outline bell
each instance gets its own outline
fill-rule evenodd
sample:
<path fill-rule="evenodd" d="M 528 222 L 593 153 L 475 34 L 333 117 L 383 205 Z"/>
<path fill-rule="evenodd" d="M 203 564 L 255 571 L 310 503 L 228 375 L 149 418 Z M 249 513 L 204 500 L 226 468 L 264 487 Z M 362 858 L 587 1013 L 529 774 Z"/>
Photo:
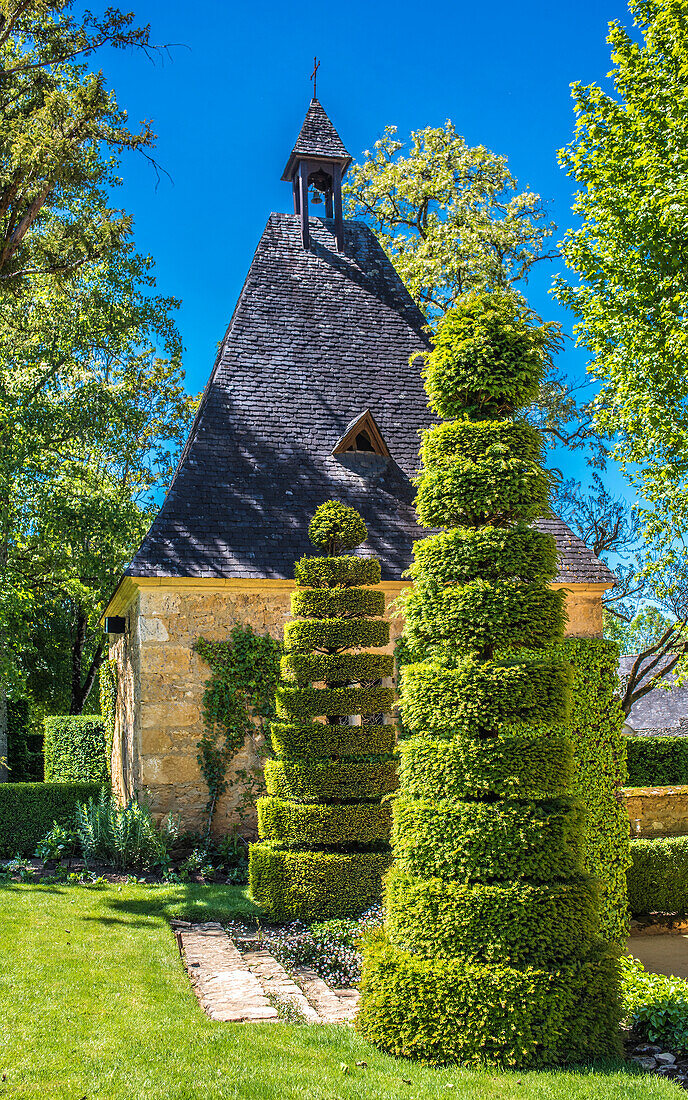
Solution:
<path fill-rule="evenodd" d="M 314 189 L 312 197 L 312 204 L 321 204 L 323 200 L 323 197 L 320 191 L 316 189 Z"/>

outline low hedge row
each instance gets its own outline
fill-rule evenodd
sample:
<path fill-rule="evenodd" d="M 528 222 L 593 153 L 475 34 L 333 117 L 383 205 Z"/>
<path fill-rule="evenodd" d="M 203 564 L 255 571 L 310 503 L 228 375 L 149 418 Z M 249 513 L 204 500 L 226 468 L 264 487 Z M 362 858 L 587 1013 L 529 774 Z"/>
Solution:
<path fill-rule="evenodd" d="M 426 958 L 395 949 L 380 932 L 367 936 L 361 983 L 361 1000 L 356 1026 L 365 1038 L 392 1055 L 436 1064 L 475 1063 L 523 1069 L 537 1066 L 620 1057 L 618 997 L 609 994 L 616 986 L 616 958 L 595 946 L 588 955 L 556 970 L 528 967 L 514 968 L 494 963 L 482 965 L 441 958 Z"/>
<path fill-rule="evenodd" d="M 414 559 L 409 572 L 412 577 L 432 576 L 441 583 L 466 583 L 477 578 L 493 580 L 509 577 L 526 582 L 548 581 L 556 570 L 558 552 L 554 537 L 521 522 L 508 529 L 489 526 L 474 528 L 457 527 L 414 542 Z"/>
<path fill-rule="evenodd" d="M 292 851 L 268 842 L 251 845 L 250 860 L 250 889 L 252 898 L 264 908 L 271 920 L 302 919 L 310 921 L 360 912 L 381 898 L 382 878 L 391 863 L 391 854 L 387 852 L 361 852 L 339 853 L 311 851 Z"/>
<path fill-rule="evenodd" d="M 344 555 L 329 557 L 313 557 L 305 556 L 296 563 L 294 578 L 297 584 L 304 587 L 323 588 L 344 587 L 379 584 L 381 579 L 381 566 L 378 559 L 370 557 L 361 557 L 353 555 Z"/>
<path fill-rule="evenodd" d="M 490 803 L 422 800 L 424 799 L 395 798 L 392 838 L 396 861 L 400 870 L 421 878 L 458 879 L 462 881 L 525 879 L 541 882 L 551 879 L 577 876 L 582 870 L 583 845 L 581 829 L 584 811 L 573 800 L 564 798 L 533 802 L 501 801 Z"/>
<path fill-rule="evenodd" d="M 667 786 L 688 784 L 688 737 L 658 736 L 660 737 L 630 737 L 626 738 L 628 781 L 628 786 Z"/>
<path fill-rule="evenodd" d="M 386 803 L 324 804 L 301 804 L 272 797 L 263 797 L 258 800 L 258 821 L 259 835 L 266 840 L 279 842 L 290 848 L 351 848 L 353 840 L 357 848 L 389 848 L 392 815 L 390 806 Z"/>
<path fill-rule="evenodd" d="M 405 636 L 411 648 L 427 654 L 430 659 L 437 653 L 463 655 L 467 652 L 481 652 L 487 647 L 503 651 L 523 648 L 542 648 L 560 639 L 566 619 L 564 591 L 544 587 L 541 583 L 533 584 L 507 579 L 494 582 L 478 578 L 461 585 L 441 584 L 431 578 L 423 578 L 408 592 L 405 600 L 406 622 Z"/>
<path fill-rule="evenodd" d="M 385 610 L 385 596 L 383 591 L 377 589 L 355 588 L 343 588 L 341 589 L 304 589 L 293 592 L 291 598 L 291 610 L 293 615 L 321 619 L 330 619 L 334 618 L 345 620 L 352 618 L 382 616 Z"/>
<path fill-rule="evenodd" d="M 343 621 L 339 619 L 293 620 L 287 623 L 284 630 L 285 647 L 286 651 L 310 653 L 314 650 L 327 650 L 371 647 L 376 648 L 385 646 L 389 643 L 390 627 L 388 621 L 378 620 Z"/>
<path fill-rule="evenodd" d="M 382 798 L 396 789 L 398 782 L 396 762 L 392 760 L 379 761 L 374 759 L 370 761 L 345 761 L 321 763 L 307 763 L 295 760 L 267 760 L 265 767 L 265 778 L 268 795 L 302 803 L 333 803 L 374 801 Z"/>
<path fill-rule="evenodd" d="M 394 705 L 394 688 L 371 687 L 317 688 L 294 686 L 282 682 L 278 685 L 276 693 L 276 708 L 278 716 L 296 720 L 310 717 L 330 715 L 365 715 L 391 712 Z"/>
<path fill-rule="evenodd" d="M 105 719 L 100 715 L 61 715 L 44 718 L 44 744 L 45 778 L 47 782 L 89 782 L 102 783 L 107 781 L 109 771 Z"/>
<path fill-rule="evenodd" d="M 471 659 L 462 660 L 453 668 L 436 667 L 425 663 L 408 665 L 403 669 L 401 703 L 405 726 L 413 733 L 427 733 L 436 737 L 479 736 L 485 733 L 498 732 L 510 721 L 561 723 L 568 718 L 570 711 L 570 683 L 572 675 L 569 664 L 550 657 L 480 663 Z"/>
<path fill-rule="evenodd" d="M 101 783 L 13 783 L 0 785 L 0 856 L 32 856 L 37 844 L 49 831 L 55 821 L 66 828 L 73 824 L 76 806 L 92 798 L 97 799 L 101 790 Z"/>
<path fill-rule="evenodd" d="M 628 898 L 629 909 L 632 915 L 659 912 L 688 914 L 688 837 L 631 840 L 630 847 L 632 863 L 627 872 Z"/>
<path fill-rule="evenodd" d="M 393 676 L 394 656 L 386 654 L 362 653 L 354 654 L 344 653 L 335 655 L 315 654 L 288 654 L 282 657 L 280 664 L 283 678 L 305 685 L 315 682 L 323 682 L 347 684 L 352 682 L 367 683 Z"/>
<path fill-rule="evenodd" d="M 564 794 L 570 787 L 574 769 L 572 744 L 567 738 L 548 736 L 500 736 L 472 741 L 459 739 L 447 741 L 420 735 L 400 744 L 400 780 L 406 794 L 413 798 L 442 799 L 473 797 L 490 792 L 508 797 L 543 798 Z"/>
<path fill-rule="evenodd" d="M 417 513 L 420 522 L 424 527 L 493 525 L 506 524 L 518 520 L 527 522 L 535 520 L 547 511 L 552 477 L 535 463 L 487 454 L 482 461 L 472 462 L 467 459 L 458 459 L 426 470 L 418 487 L 417 500 Z"/>
<path fill-rule="evenodd" d="M 398 948 L 428 957 L 462 958 L 467 961 L 500 962 L 512 965 L 544 965 L 586 955 L 599 931 L 598 892 L 595 880 L 589 875 L 563 882 L 543 883 L 471 884 L 434 878 L 420 879 L 392 867 L 386 879 L 385 890 L 386 930 L 391 942 Z"/>
<path fill-rule="evenodd" d="M 331 725 L 319 722 L 303 723 L 275 722 L 270 725 L 270 734 L 273 750 L 278 756 L 291 759 L 298 758 L 304 763 L 313 759 L 324 758 L 378 755 L 388 756 L 394 751 L 396 737 L 396 726 L 392 724 L 386 725 L 371 724 L 351 725 Z"/>

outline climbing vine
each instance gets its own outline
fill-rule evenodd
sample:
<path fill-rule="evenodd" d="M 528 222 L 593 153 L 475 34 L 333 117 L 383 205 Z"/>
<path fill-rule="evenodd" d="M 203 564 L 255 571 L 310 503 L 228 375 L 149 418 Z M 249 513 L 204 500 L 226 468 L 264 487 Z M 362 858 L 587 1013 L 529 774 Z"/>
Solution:
<path fill-rule="evenodd" d="M 206 810 L 208 816 L 206 836 L 209 836 L 217 801 L 230 785 L 228 774 L 230 762 L 249 736 L 262 731 L 270 720 L 275 719 L 275 692 L 279 674 L 279 660 L 283 646 L 269 635 L 257 635 L 250 626 L 235 625 L 227 640 L 218 642 L 199 638 L 193 648 L 210 667 L 211 673 L 204 691 L 202 709 L 205 731 L 197 746 L 198 750 L 197 760 L 209 792 Z M 250 777 L 245 771 L 236 771 L 235 777 L 249 784 L 246 798 L 251 798 Z"/>
<path fill-rule="evenodd" d="M 108 771 L 111 772 L 111 760 L 114 736 L 118 686 L 117 663 L 114 659 L 102 662 L 99 672 L 99 684 L 100 706 L 105 723 L 106 743 L 107 747 L 106 756 Z"/>

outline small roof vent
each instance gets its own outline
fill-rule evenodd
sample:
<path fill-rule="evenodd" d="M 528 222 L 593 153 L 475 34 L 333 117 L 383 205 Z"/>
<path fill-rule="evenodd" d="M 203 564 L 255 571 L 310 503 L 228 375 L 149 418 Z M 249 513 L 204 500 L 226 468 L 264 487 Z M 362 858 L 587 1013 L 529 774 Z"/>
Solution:
<path fill-rule="evenodd" d="M 336 443 L 332 453 L 336 455 L 348 452 L 360 452 L 390 457 L 390 453 L 370 409 L 367 409 L 348 425 L 344 433 Z"/>

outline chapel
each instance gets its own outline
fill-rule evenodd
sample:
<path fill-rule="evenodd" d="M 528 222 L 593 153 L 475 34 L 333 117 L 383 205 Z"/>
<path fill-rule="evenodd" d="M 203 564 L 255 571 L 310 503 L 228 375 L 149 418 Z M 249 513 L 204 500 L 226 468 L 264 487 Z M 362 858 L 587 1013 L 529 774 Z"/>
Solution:
<path fill-rule="evenodd" d="M 289 616 L 294 561 L 313 550 L 306 532 L 317 506 L 332 498 L 356 507 L 366 522 L 370 538 L 359 552 L 378 556 L 382 565 L 382 586 L 391 605 L 404 587 L 414 540 L 428 534 L 416 525 L 412 479 L 419 468 L 419 433 L 432 422 L 417 358 L 429 345 L 426 322 L 368 225 L 342 217 L 342 183 L 352 159 L 318 99 L 313 98 L 281 178 L 292 190 L 293 214 L 271 213 L 259 241 L 173 479 L 157 517 L 121 579 L 106 611 L 111 657 L 117 664 L 117 700 L 112 762 L 113 788 L 123 800 L 140 794 L 157 816 L 180 814 L 183 829 L 200 828 L 208 795 L 196 758 L 203 727 L 201 704 L 209 668 L 193 648 L 197 639 L 223 640 L 237 623 L 280 638 Z M 602 593 L 614 584 L 613 575 L 559 518 L 548 515 L 539 525 L 556 536 L 560 566 L 554 584 L 567 590 L 568 635 L 594 637 L 602 633 Z M 236 784 L 223 797 L 214 816 L 214 828 L 220 835 L 237 824 L 242 792 Z M 257 774 L 260 761 L 248 743 L 232 767 Z M 401 620 L 392 616 L 392 647 L 402 630 Z M 325 216 L 311 216 L 314 198 Z"/>

